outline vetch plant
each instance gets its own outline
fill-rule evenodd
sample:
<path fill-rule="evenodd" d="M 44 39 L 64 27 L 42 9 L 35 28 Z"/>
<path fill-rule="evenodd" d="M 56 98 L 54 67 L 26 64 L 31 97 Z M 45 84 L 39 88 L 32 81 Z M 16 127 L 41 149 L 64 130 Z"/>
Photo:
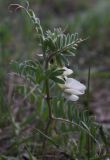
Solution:
<path fill-rule="evenodd" d="M 57 146 L 56 144 L 48 135 L 51 131 L 49 130 L 54 129 L 57 133 L 56 124 L 57 122 L 71 125 L 71 131 L 73 131 L 75 125 L 77 130 L 78 128 L 79 133 L 81 132 L 80 138 L 80 142 L 77 144 L 81 144 L 78 151 L 75 147 L 77 153 L 73 156 L 75 159 L 79 156 L 79 160 L 81 158 L 78 154 L 79 150 L 81 153 L 81 156 L 85 157 L 86 154 L 89 158 L 92 151 L 94 153 L 94 149 L 87 153 L 83 152 L 83 147 L 90 147 L 91 144 L 90 142 L 91 138 L 94 143 L 98 144 L 98 143 L 95 137 L 96 130 L 96 126 L 92 123 L 91 119 L 87 117 L 82 113 L 81 117 L 77 114 L 75 114 L 76 118 L 76 121 L 73 120 L 73 114 L 70 109 L 67 104 L 75 103 L 67 101 L 77 101 L 81 95 L 85 94 L 86 86 L 72 77 L 73 71 L 65 66 L 69 66 L 69 56 L 74 57 L 76 54 L 76 50 L 79 44 L 85 40 L 80 38 L 77 33 L 72 34 L 66 33 L 60 28 L 55 28 L 51 30 L 44 31 L 42 26 L 40 20 L 29 7 L 29 5 L 27 2 L 27 7 L 22 6 L 18 4 L 11 4 L 9 8 L 13 11 L 21 10 L 25 11 L 33 25 L 36 37 L 38 41 L 41 53 L 36 54 L 33 59 L 27 60 L 21 63 L 15 62 L 12 63 L 16 71 L 15 75 L 19 76 L 25 80 L 28 85 L 28 92 L 25 99 L 32 95 L 37 99 L 38 105 L 36 110 L 38 110 L 37 114 L 40 114 L 40 110 L 43 103 L 43 108 L 42 115 L 44 115 L 44 121 L 47 120 L 47 123 L 45 127 L 43 132 L 38 129 L 35 130 L 44 136 L 42 147 L 45 151 L 46 139 L 50 141 Z M 68 119 L 59 117 L 56 115 L 62 114 L 61 110 L 65 104 L 68 108 Z M 66 110 L 62 117 L 66 117 Z M 63 96 L 57 97 L 58 93 Z M 74 108 L 73 106 L 71 110 L 75 112 Z M 67 131 L 64 126 L 63 131 Z M 59 85 L 60 90 L 57 89 Z M 55 108 L 57 113 L 55 115 Z M 89 127 L 91 123 L 92 128 Z M 86 138 L 87 134 L 89 138 Z M 84 144 L 83 142 L 84 139 Z"/>
<path fill-rule="evenodd" d="M 26 8 L 18 4 L 11 4 L 9 8 L 12 10 L 16 11 L 21 9 L 25 11 L 31 20 L 34 26 L 35 32 L 39 40 L 39 46 L 41 47 L 42 53 L 40 54 L 42 58 L 41 60 L 38 60 L 38 58 L 34 60 L 29 60 L 22 63 L 18 65 L 17 72 L 21 75 L 25 76 L 25 78 L 32 82 L 34 85 L 38 84 L 39 86 L 39 90 L 41 90 L 41 83 L 44 83 L 43 93 L 45 89 L 46 98 L 45 96 L 48 105 L 49 111 L 49 118 L 52 118 L 52 114 L 50 102 L 52 97 L 51 98 L 50 91 L 50 81 L 52 81 L 57 84 L 59 83 L 62 87 L 64 90 L 64 97 L 70 100 L 74 101 L 78 100 L 78 95 L 84 94 L 86 87 L 82 84 L 74 79 L 66 77 L 69 75 L 73 72 L 72 70 L 65 67 L 69 62 L 68 61 L 68 57 L 71 56 L 75 56 L 77 47 L 82 41 L 85 41 L 83 39 L 79 38 L 77 33 L 73 34 L 65 34 L 62 30 L 61 28 L 54 28 L 54 31 L 48 30 L 44 33 L 44 31 L 41 25 L 39 18 L 36 17 L 34 13 L 30 8 L 29 10 L 29 6 L 28 4 Z M 39 57 L 39 54 L 36 56 Z"/>

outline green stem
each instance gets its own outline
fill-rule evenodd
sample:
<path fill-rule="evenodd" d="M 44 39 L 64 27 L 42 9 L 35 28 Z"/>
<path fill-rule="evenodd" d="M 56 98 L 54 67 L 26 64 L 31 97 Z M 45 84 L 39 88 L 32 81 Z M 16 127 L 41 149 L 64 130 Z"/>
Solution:
<path fill-rule="evenodd" d="M 51 96 L 50 98 L 49 87 L 49 83 L 47 79 L 45 84 L 46 86 L 46 99 L 48 107 L 49 119 L 52 119 L 52 111 L 50 102 Z"/>
<path fill-rule="evenodd" d="M 49 79 L 47 79 L 45 80 L 46 94 L 46 100 L 48 108 L 48 115 L 49 119 L 46 126 L 45 131 L 45 135 L 49 134 L 48 133 L 49 128 L 52 121 L 52 111 L 51 104 L 50 100 L 51 100 L 49 88 Z M 44 56 L 45 64 L 45 71 L 47 71 L 49 62 L 47 58 L 46 60 Z M 44 154 L 46 143 L 46 139 L 44 139 L 42 148 L 43 150 L 43 154 Z"/>
<path fill-rule="evenodd" d="M 41 134 L 41 135 L 45 137 L 45 139 L 49 140 L 51 142 L 58 148 L 59 148 L 59 145 L 53 140 L 51 139 L 53 138 L 51 138 L 44 133 L 38 129 L 34 129 Z"/>
<path fill-rule="evenodd" d="M 51 99 L 49 88 L 49 79 L 47 79 L 45 80 L 46 94 L 46 99 L 48 107 L 49 118 L 51 121 L 52 117 L 52 110 L 50 101 Z M 49 70 L 48 69 L 48 63 L 49 65 L 48 57 L 47 60 L 45 56 L 44 58 L 45 62 L 45 71 Z"/>
<path fill-rule="evenodd" d="M 79 128 L 86 132 L 93 140 L 95 143 L 99 144 L 97 140 L 96 140 L 94 136 L 93 138 L 93 135 L 83 127 L 77 123 L 69 120 L 68 119 L 58 118 L 53 116 L 52 119 L 57 121 L 61 121 L 61 122 L 70 124 L 74 126 L 75 125 Z"/>

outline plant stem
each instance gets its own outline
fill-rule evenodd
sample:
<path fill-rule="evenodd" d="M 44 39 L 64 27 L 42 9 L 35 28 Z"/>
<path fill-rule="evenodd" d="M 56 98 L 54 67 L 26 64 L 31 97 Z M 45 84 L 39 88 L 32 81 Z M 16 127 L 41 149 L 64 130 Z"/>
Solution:
<path fill-rule="evenodd" d="M 46 86 L 46 99 L 48 107 L 49 118 L 51 121 L 52 117 L 52 111 L 50 102 L 51 96 L 50 98 L 49 87 L 49 83 L 47 79 L 45 84 Z"/>
<path fill-rule="evenodd" d="M 45 80 L 46 94 L 46 99 L 48 107 L 49 118 L 51 121 L 52 117 L 52 113 L 51 104 L 50 102 L 51 98 L 49 88 L 49 79 L 47 79 Z M 45 62 L 45 71 L 49 70 L 48 69 L 48 67 L 49 61 L 47 57 L 47 60 L 45 56 L 44 58 Z M 45 55 L 45 54 L 44 53 L 44 55 Z"/>
<path fill-rule="evenodd" d="M 45 80 L 46 94 L 46 100 L 48 108 L 48 117 L 49 119 L 46 126 L 45 131 L 45 135 L 49 134 L 48 133 L 49 128 L 52 121 L 52 111 L 51 104 L 50 100 L 51 100 L 49 88 L 49 79 L 47 79 Z M 47 71 L 48 67 L 48 62 L 49 64 L 48 58 L 46 61 L 46 57 L 44 57 L 45 63 L 45 71 Z M 46 139 L 44 139 L 42 147 L 43 151 L 43 155 L 44 153 L 44 152 L 46 144 Z"/>
<path fill-rule="evenodd" d="M 93 137 L 93 135 L 83 127 L 77 123 L 69 120 L 67 119 L 59 118 L 52 116 L 52 119 L 58 121 L 62 121 L 60 122 L 67 123 L 73 125 L 75 125 L 87 133 L 89 137 L 90 136 L 93 140 L 93 141 L 99 145 L 98 141 L 94 138 L 96 137 Z M 99 147 L 100 149 L 100 146 Z"/>

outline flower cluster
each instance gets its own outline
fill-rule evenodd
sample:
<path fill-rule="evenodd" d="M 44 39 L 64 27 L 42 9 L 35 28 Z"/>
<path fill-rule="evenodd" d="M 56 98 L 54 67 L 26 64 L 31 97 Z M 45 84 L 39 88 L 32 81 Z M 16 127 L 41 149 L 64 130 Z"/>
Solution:
<path fill-rule="evenodd" d="M 67 77 L 73 73 L 73 72 L 72 70 L 67 68 L 68 67 L 63 67 L 64 71 L 62 77 L 60 78 L 63 78 L 65 82 L 63 83 L 65 84 L 60 84 L 60 87 L 63 89 L 64 95 L 65 98 L 70 101 L 76 101 L 78 100 L 80 95 L 84 94 L 86 89 L 86 86 L 73 78 L 69 78 Z"/>

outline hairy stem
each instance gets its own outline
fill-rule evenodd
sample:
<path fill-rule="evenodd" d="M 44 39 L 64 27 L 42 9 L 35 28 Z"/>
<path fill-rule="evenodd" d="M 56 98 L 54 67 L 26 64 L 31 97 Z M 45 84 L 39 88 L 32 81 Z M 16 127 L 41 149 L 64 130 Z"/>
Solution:
<path fill-rule="evenodd" d="M 79 124 L 75 122 L 71 121 L 67 119 L 59 118 L 53 116 L 52 119 L 57 121 L 61 121 L 61 122 L 70 124 L 74 126 L 76 126 L 86 132 L 88 135 L 89 136 L 93 139 L 94 142 L 98 144 L 100 150 L 100 148 L 99 143 L 91 133 Z"/>
<path fill-rule="evenodd" d="M 45 84 L 46 86 L 46 99 L 48 107 L 49 119 L 52 119 L 52 111 L 50 101 L 51 99 L 49 91 L 49 83 L 47 79 Z"/>
<path fill-rule="evenodd" d="M 52 114 L 51 101 L 50 103 L 51 98 L 49 88 L 49 79 L 47 79 L 45 80 L 46 94 L 46 100 L 48 108 L 48 117 L 49 119 L 46 126 L 45 131 L 45 135 L 49 134 L 48 133 L 48 131 L 52 121 Z M 45 63 L 45 71 L 47 71 L 48 67 L 48 62 L 49 64 L 48 58 L 46 61 L 46 57 L 44 57 Z M 46 139 L 44 139 L 42 147 L 43 151 L 43 155 L 44 154 L 46 143 Z"/>

